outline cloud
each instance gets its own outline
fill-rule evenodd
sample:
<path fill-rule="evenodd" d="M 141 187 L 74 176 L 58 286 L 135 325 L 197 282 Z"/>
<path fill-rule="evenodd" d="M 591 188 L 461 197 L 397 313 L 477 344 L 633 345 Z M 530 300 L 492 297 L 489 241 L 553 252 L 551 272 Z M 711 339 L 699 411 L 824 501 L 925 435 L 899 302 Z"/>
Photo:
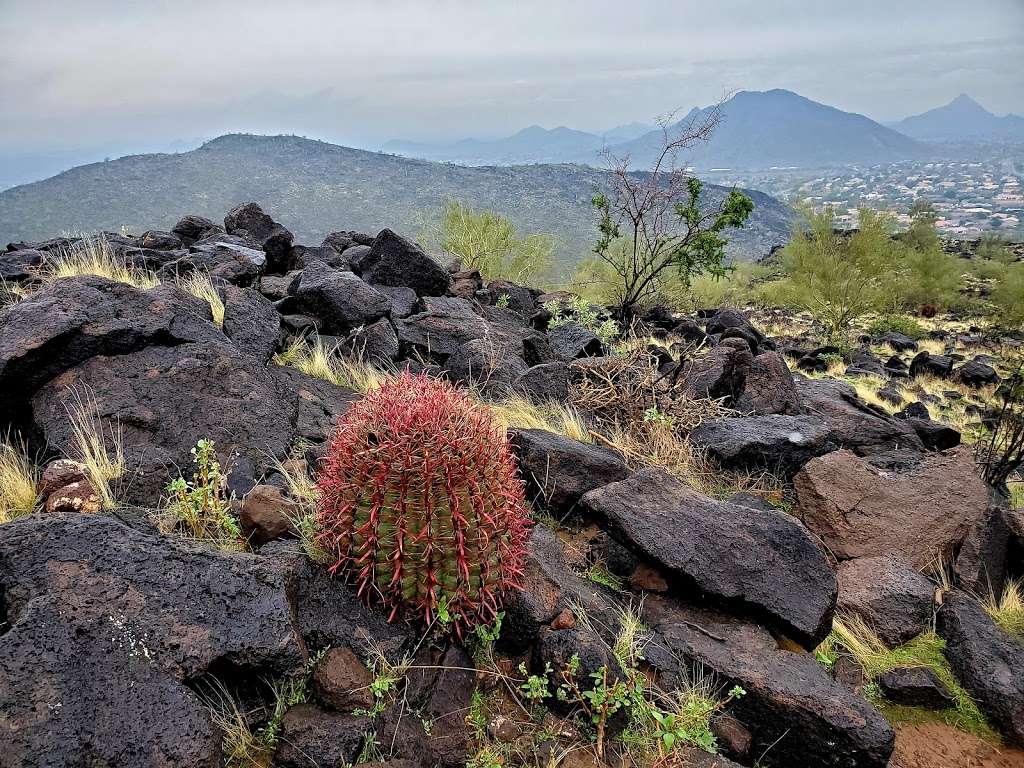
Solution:
<path fill-rule="evenodd" d="M 131 3 L 108 0 L 0 0 L 0 101 L 15 118 L 0 122 L 0 148 L 73 146 L 101 142 L 169 140 L 236 130 L 295 132 L 375 147 L 394 137 L 414 139 L 500 135 L 532 123 L 595 129 L 715 101 L 729 90 L 786 87 L 816 99 L 882 119 L 933 107 L 966 90 L 997 112 L 1024 111 L 1024 5 L 1017 0 L 996 0 L 967 7 L 959 0 L 917 0 L 900 3 L 872 0 L 843 4 L 788 0 L 769 3 L 636 0 L 626 5 L 608 0 L 521 0 L 515 3 L 469 0 L 342 2 L 229 2 L 222 0 Z"/>

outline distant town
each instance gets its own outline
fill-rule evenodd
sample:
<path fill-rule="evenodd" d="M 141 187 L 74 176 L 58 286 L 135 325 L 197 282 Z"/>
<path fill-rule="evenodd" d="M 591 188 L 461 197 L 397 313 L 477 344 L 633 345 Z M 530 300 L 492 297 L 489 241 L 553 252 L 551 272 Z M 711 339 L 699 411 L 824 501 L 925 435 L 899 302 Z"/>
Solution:
<path fill-rule="evenodd" d="M 1024 192 L 1021 181 L 1024 176 L 1024 147 L 982 160 L 969 161 L 921 162 L 908 161 L 884 165 L 809 171 L 805 169 L 780 169 L 752 174 L 731 173 L 721 170 L 708 175 L 709 180 L 719 183 L 738 184 L 770 193 L 790 203 L 806 202 L 817 209 L 830 207 L 836 212 L 836 225 L 841 228 L 855 228 L 858 223 L 858 210 L 863 207 L 890 211 L 900 225 L 909 224 L 909 209 L 919 200 L 929 200 L 938 215 L 937 228 L 943 236 L 967 239 L 976 238 L 987 232 L 995 232 L 1011 240 L 1024 240 Z"/>

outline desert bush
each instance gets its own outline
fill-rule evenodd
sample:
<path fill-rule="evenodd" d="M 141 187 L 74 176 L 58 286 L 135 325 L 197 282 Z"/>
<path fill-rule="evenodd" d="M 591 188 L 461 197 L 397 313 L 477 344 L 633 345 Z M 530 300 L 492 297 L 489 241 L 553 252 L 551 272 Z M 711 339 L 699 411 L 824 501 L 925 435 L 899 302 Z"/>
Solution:
<path fill-rule="evenodd" d="M 803 220 L 795 229 L 791 240 L 781 253 L 784 277 L 776 285 L 780 299 L 791 306 L 807 311 L 822 325 L 828 340 L 841 344 L 847 343 L 851 323 L 880 310 L 892 304 L 893 242 L 889 234 L 889 221 L 884 215 L 865 209 L 860 212 L 860 230 L 853 234 L 837 233 L 833 227 L 833 212 L 829 209 L 819 213 L 804 209 Z"/>
<path fill-rule="evenodd" d="M 554 238 L 545 234 L 533 234 L 519 235 L 512 222 L 492 211 L 484 210 L 477 211 L 456 201 L 448 201 L 442 210 L 439 231 L 436 236 L 440 247 L 445 253 L 458 258 L 466 269 L 478 269 L 485 279 L 503 279 L 518 283 L 532 283 L 547 273 L 552 265 Z"/>
<path fill-rule="evenodd" d="M 927 336 L 927 329 L 913 318 L 905 315 L 886 314 L 878 317 L 868 325 L 867 332 L 873 336 L 880 336 L 890 332 L 899 333 L 917 341 Z"/>
<path fill-rule="evenodd" d="M 444 381 L 405 373 L 385 383 L 352 406 L 339 423 L 319 473 L 318 543 L 332 560 L 331 570 L 353 579 L 362 598 L 390 607 L 392 619 L 400 613 L 419 616 L 429 628 L 437 618 L 457 633 L 494 620 L 505 592 L 519 585 L 529 519 L 522 485 L 504 433 L 486 408 Z"/>
<path fill-rule="evenodd" d="M 95 399 L 89 390 L 71 389 L 69 401 L 65 403 L 71 429 L 71 442 L 70 457 L 85 466 L 86 474 L 95 493 L 99 496 L 103 508 L 109 510 L 116 507 L 119 485 L 126 469 L 120 423 L 105 426 Z"/>
<path fill-rule="evenodd" d="M 571 322 L 575 322 L 593 333 L 606 345 L 610 344 L 620 333 L 619 325 L 611 318 L 601 318 L 596 309 L 584 298 L 580 296 L 574 296 L 567 307 L 556 301 L 545 303 L 544 308 L 553 315 L 549 323 L 549 329 L 554 329 Z"/>
<path fill-rule="evenodd" d="M 996 307 L 995 321 L 999 326 L 1010 329 L 1020 329 L 1024 324 L 1024 262 L 1010 264 L 1003 268 L 996 279 L 996 283 L 992 292 L 992 300 Z"/>

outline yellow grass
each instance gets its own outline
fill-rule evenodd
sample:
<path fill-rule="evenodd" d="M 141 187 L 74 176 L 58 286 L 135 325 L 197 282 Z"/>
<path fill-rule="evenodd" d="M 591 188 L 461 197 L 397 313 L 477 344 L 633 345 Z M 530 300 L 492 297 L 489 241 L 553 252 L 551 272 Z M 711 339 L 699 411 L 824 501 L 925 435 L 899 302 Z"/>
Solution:
<path fill-rule="evenodd" d="M 1005 585 L 1001 595 L 997 596 L 990 593 L 984 602 L 985 609 L 997 624 L 1007 632 L 1020 638 L 1024 639 L 1024 584 L 1021 579 L 1009 579 Z"/>
<path fill-rule="evenodd" d="M 69 417 L 72 435 L 71 458 L 83 464 L 93 489 L 100 498 L 104 509 L 114 509 L 117 504 L 117 483 L 125 473 L 125 463 L 120 425 L 105 428 L 96 403 L 89 393 L 71 389 L 71 401 L 65 404 Z"/>
<path fill-rule="evenodd" d="M 104 237 L 100 236 L 84 238 L 66 250 L 47 260 L 37 272 L 42 282 L 47 283 L 63 278 L 90 275 L 100 276 L 114 281 L 128 284 L 140 289 L 149 289 L 159 284 L 159 280 L 154 273 L 128 266 L 114 252 Z"/>
<path fill-rule="evenodd" d="M 8 440 L 0 440 L 0 524 L 9 522 L 32 511 L 36 505 L 37 497 L 36 489 L 39 477 L 38 469 L 26 454 L 24 445 L 14 443 Z"/>
<path fill-rule="evenodd" d="M 389 374 L 378 369 L 366 362 L 350 359 L 326 347 L 318 337 L 312 344 L 303 339 L 298 339 L 285 351 L 275 356 L 274 360 L 277 364 L 291 366 L 308 375 L 363 394 L 378 387 L 389 378 Z"/>
<path fill-rule="evenodd" d="M 538 404 L 521 395 L 511 395 L 501 401 L 486 403 L 493 413 L 499 425 L 506 428 L 541 429 L 556 433 L 583 442 L 591 442 L 591 435 L 581 417 L 574 409 L 554 402 Z"/>
<path fill-rule="evenodd" d="M 219 326 L 223 326 L 225 310 L 225 305 L 209 274 L 201 271 L 193 271 L 186 277 L 179 279 L 178 286 L 195 297 L 208 303 L 211 309 L 214 322 Z"/>

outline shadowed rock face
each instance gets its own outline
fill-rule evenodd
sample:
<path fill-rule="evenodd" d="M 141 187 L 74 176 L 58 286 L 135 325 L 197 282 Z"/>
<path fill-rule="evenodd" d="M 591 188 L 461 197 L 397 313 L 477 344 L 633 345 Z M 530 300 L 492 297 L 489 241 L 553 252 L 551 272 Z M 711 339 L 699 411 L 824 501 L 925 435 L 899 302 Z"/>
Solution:
<path fill-rule="evenodd" d="M 256 555 L 220 553 L 160 535 L 139 532 L 110 516 L 68 514 L 31 517 L 0 527 L 0 587 L 10 628 L 0 643 L 0 754 L 12 765 L 32 765 L 43 754 L 54 767 L 93 764 L 128 766 L 218 766 L 219 739 L 199 698 L 182 683 L 195 680 L 212 671 L 247 670 L 246 674 L 288 675 L 301 666 L 304 653 L 294 629 L 282 574 Z"/>
<path fill-rule="evenodd" d="M 947 642 L 945 654 L 958 678 L 965 688 L 977 702 L 981 710 L 1010 738 L 1020 744 L 1024 744 L 1024 645 L 1006 633 L 991 619 L 977 600 L 960 591 L 946 595 L 938 614 L 938 632 Z"/>
<path fill-rule="evenodd" d="M 35 292 L 23 301 L 0 310 L 0 390 L 6 394 L 0 409 L 16 406 L 20 398 L 28 396 L 41 384 L 96 355 L 123 355 L 154 345 L 169 347 L 190 342 L 223 343 L 226 337 L 212 324 L 209 306 L 173 286 L 163 285 L 148 291 L 142 291 L 125 284 L 91 276 L 60 280 Z"/>
<path fill-rule="evenodd" d="M 732 703 L 728 711 L 753 734 L 752 755 L 764 754 L 761 764 L 783 768 L 794 766 L 831 766 L 847 768 L 885 768 L 893 748 L 894 733 L 882 715 L 852 690 L 832 680 L 822 665 L 810 654 L 782 650 L 766 629 L 715 611 L 686 607 L 667 599 L 649 596 L 644 606 L 644 619 L 656 635 L 645 649 L 645 656 L 656 669 L 669 676 L 687 674 L 687 665 L 697 663 L 716 672 L 718 682 L 726 688 L 739 684 L 747 693 Z"/>
<path fill-rule="evenodd" d="M 904 471 L 881 469 L 848 451 L 838 451 L 810 461 L 794 479 L 798 495 L 800 517 L 811 530 L 822 537 L 829 549 L 841 559 L 898 553 L 916 568 L 924 568 L 939 555 L 950 557 L 988 508 L 988 489 L 975 472 L 969 449 L 960 448 L 944 453 L 926 455 Z"/>
<path fill-rule="evenodd" d="M 829 633 L 837 592 L 836 579 L 824 555 L 801 524 L 786 513 L 758 509 L 721 502 L 703 496 L 661 470 L 647 468 L 623 480 L 587 493 L 581 501 L 584 510 L 609 527 L 613 536 L 678 579 L 695 586 L 711 596 L 736 603 L 769 620 L 806 647 L 816 646 Z"/>

